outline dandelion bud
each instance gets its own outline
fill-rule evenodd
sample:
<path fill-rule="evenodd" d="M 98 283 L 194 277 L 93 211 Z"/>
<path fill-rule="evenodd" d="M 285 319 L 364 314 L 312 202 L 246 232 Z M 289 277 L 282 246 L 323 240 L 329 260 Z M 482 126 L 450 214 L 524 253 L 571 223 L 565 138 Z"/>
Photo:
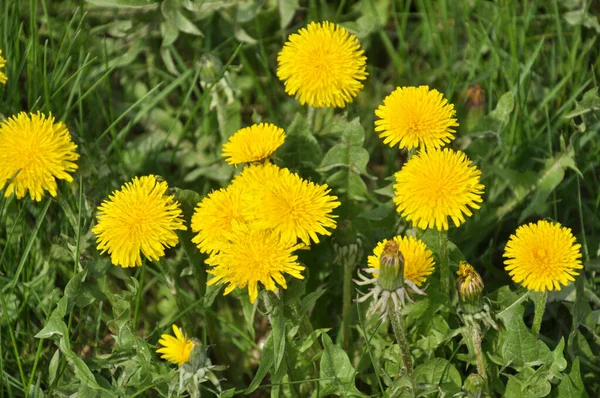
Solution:
<path fill-rule="evenodd" d="M 480 276 L 470 264 L 461 261 L 457 274 L 458 276 L 456 283 L 457 283 L 457 288 L 460 300 L 464 308 L 467 313 L 473 313 L 480 310 L 482 304 L 481 300 L 484 284 Z"/>
<path fill-rule="evenodd" d="M 464 383 L 463 388 L 468 395 L 468 397 L 477 398 L 485 396 L 486 386 L 486 380 L 480 375 L 476 373 L 471 373 L 467 378 Z"/>
<path fill-rule="evenodd" d="M 380 268 L 379 285 L 385 290 L 393 291 L 403 286 L 404 278 L 404 258 L 402 254 L 399 250 L 399 243 L 393 239 L 386 242 L 380 258 Z"/>

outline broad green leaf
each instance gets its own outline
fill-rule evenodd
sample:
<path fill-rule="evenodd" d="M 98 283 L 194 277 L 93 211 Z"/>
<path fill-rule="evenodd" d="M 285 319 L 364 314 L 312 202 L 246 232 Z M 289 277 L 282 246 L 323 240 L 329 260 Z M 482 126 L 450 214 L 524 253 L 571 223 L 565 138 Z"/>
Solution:
<path fill-rule="evenodd" d="M 186 17 L 183 14 L 180 10 L 181 6 L 178 0 L 164 0 L 161 4 L 161 10 L 163 15 L 170 25 L 177 27 L 181 31 L 190 34 L 198 36 L 203 36 L 202 32 Z"/>
<path fill-rule="evenodd" d="M 505 329 L 500 333 L 501 350 L 501 354 L 505 362 L 503 365 L 512 367 L 518 370 L 526 366 L 540 365 L 552 361 L 552 355 L 548 347 L 534 336 L 523 322 L 524 307 L 520 304 L 512 306 L 509 310 L 505 310 L 498 314 L 498 317 L 502 319 Z"/>
<path fill-rule="evenodd" d="M 361 173 L 366 174 L 366 169 L 369 159 L 369 153 L 365 148 L 354 146 L 350 146 L 343 144 L 337 144 L 328 151 L 322 161 L 319 167 L 319 171 L 325 172 L 337 167 L 349 167 Z"/>
<path fill-rule="evenodd" d="M 539 398 L 546 397 L 551 391 L 551 384 L 543 377 L 537 377 L 536 373 L 528 367 L 526 370 L 517 376 L 507 375 L 508 379 L 504 396 L 513 398 Z"/>
<path fill-rule="evenodd" d="M 475 127 L 469 134 L 480 134 L 492 132 L 492 133 L 499 134 L 509 122 L 511 113 L 513 112 L 514 106 L 514 95 L 509 91 L 501 96 L 495 109 L 481 119 Z"/>
<path fill-rule="evenodd" d="M 462 384 L 461 376 L 457 369 L 447 360 L 443 358 L 434 358 L 418 366 L 414 371 L 412 377 L 416 382 L 443 386 L 443 390 L 447 392 L 455 392 L 459 391 Z"/>
<path fill-rule="evenodd" d="M 57 349 L 50 360 L 48 372 L 48 384 L 51 385 L 54 381 L 56 378 L 57 373 L 59 364 L 60 362 L 60 350 Z"/>
<path fill-rule="evenodd" d="M 547 199 L 550 195 L 562 181 L 564 178 L 566 169 L 569 168 L 581 174 L 575 163 L 574 156 L 575 156 L 573 148 L 569 149 L 555 157 L 550 158 L 546 160 L 544 169 L 539 173 L 538 178 L 534 187 L 534 193 L 528 205 L 522 213 L 519 219 L 519 223 L 521 223 L 530 216 L 534 214 L 541 214 L 546 204 Z"/>
<path fill-rule="evenodd" d="M 590 13 L 585 9 L 581 9 L 567 12 L 563 16 L 567 23 L 573 26 L 583 26 L 590 29 L 594 29 L 598 33 L 600 34 L 600 22 L 598 21 L 598 17 Z"/>
<path fill-rule="evenodd" d="M 261 359 L 259 363 L 259 367 L 252 381 L 248 387 L 245 391 L 245 394 L 249 394 L 256 390 L 260 385 L 265 376 L 267 375 L 273 366 L 274 362 L 273 337 L 271 333 L 266 339 L 263 347 Z"/>
<path fill-rule="evenodd" d="M 600 112 L 600 98 L 598 94 L 598 87 L 594 87 L 585 93 L 581 101 L 577 103 L 575 109 L 571 112 L 565 115 L 565 118 L 569 119 L 586 114 L 593 111 L 596 112 Z"/>
<path fill-rule="evenodd" d="M 332 394 L 336 394 L 342 396 L 362 396 L 356 388 L 354 383 L 355 371 L 345 351 L 337 345 L 334 345 L 330 337 L 326 334 L 322 334 L 321 338 L 324 347 L 324 351 L 320 363 L 320 377 L 321 393 L 323 397 Z"/>
<path fill-rule="evenodd" d="M 286 130 L 286 138 L 282 147 L 278 150 L 276 155 L 282 160 L 284 166 L 293 169 L 298 169 L 304 166 L 308 167 L 314 170 L 321 162 L 323 158 L 322 150 L 305 119 L 301 114 L 297 113 L 292 122 Z"/>
<path fill-rule="evenodd" d="M 283 30 L 291 21 L 296 11 L 299 7 L 299 0 L 278 0 L 278 6 L 280 17 L 280 26 Z"/>
<path fill-rule="evenodd" d="M 271 335 L 273 339 L 274 369 L 275 373 L 278 371 L 285 355 L 286 336 L 285 325 L 284 303 L 282 299 L 278 299 L 276 305 L 275 305 L 269 318 L 270 318 L 272 329 Z"/>

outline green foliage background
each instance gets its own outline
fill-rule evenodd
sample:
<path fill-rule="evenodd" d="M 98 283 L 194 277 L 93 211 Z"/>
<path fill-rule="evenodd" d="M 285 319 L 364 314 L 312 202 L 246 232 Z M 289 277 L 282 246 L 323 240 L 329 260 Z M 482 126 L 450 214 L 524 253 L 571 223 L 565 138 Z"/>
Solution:
<path fill-rule="evenodd" d="M 405 325 L 416 366 L 412 381 L 399 375 L 400 357 L 387 323 L 365 318 L 367 304 L 346 308 L 350 334 L 342 334 L 343 259 L 362 266 L 377 241 L 405 231 L 408 226 L 396 215 L 392 202 L 392 177 L 406 159 L 406 153 L 384 146 L 373 130 L 374 109 L 396 86 L 426 84 L 440 91 L 457 107 L 460 125 L 454 147 L 464 150 L 482 171 L 486 191 L 482 208 L 463 227 L 450 229 L 451 270 L 464 258 L 480 270 L 501 331 L 488 331 L 483 339 L 495 397 L 592 397 L 600 395 L 600 259 L 600 176 L 600 99 L 598 95 L 600 4 L 584 0 L 483 1 L 369 0 L 330 2 L 314 0 L 212 1 L 188 0 L 0 0 L 0 46 L 7 61 L 8 84 L 0 88 L 0 118 L 24 111 L 50 112 L 68 125 L 82 157 L 73 184 L 61 183 L 58 197 L 36 202 L 0 199 L 0 396 L 166 396 L 179 393 L 179 373 L 154 353 L 158 338 L 175 322 L 203 343 L 213 364 L 228 366 L 219 372 L 220 389 L 212 383 L 194 384 L 189 393 L 286 397 L 303 396 L 470 396 L 463 383 L 475 368 L 455 306 L 456 299 L 440 293 L 438 272 L 430 278 L 427 296 L 405 311 Z M 327 182 L 341 199 L 338 231 L 299 257 L 307 267 L 306 281 L 294 281 L 271 308 L 249 304 L 245 291 L 222 297 L 220 288 L 207 288 L 204 259 L 191 242 L 191 232 L 180 233 L 180 244 L 162 261 L 134 269 L 118 269 L 96 251 L 92 231 L 97 204 L 135 175 L 158 174 L 168 181 L 184 207 L 188 223 L 195 204 L 214 189 L 227 185 L 236 171 L 220 157 L 221 144 L 240 127 L 265 120 L 286 128 L 287 142 L 277 153 L 275 162 L 317 182 Z M 312 20 L 332 20 L 355 32 L 367 54 L 369 76 L 358 98 L 344 110 L 308 110 L 286 94 L 276 76 L 276 57 L 287 36 Z M 585 273 L 561 292 L 551 293 L 539 339 L 529 332 L 534 296 L 512 284 L 501 262 L 506 240 L 519 224 L 543 218 L 553 219 L 572 229 L 583 249 Z M 426 231 L 422 237 L 437 257 L 440 251 L 437 235 Z"/>

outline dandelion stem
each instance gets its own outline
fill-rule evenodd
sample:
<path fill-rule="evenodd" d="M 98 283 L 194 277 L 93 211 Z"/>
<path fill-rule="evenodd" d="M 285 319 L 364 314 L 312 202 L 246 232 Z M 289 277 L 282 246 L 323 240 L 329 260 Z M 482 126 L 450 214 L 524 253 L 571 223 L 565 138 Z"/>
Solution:
<path fill-rule="evenodd" d="M 440 272 L 441 286 L 442 290 L 446 295 L 450 296 L 450 272 L 449 267 L 448 244 L 448 236 L 446 230 L 440 232 L 439 236 L 440 238 Z"/>
<path fill-rule="evenodd" d="M 352 275 L 354 267 L 354 264 L 345 263 L 344 266 L 343 299 L 342 320 L 342 347 L 347 348 L 351 340 L 351 334 L 350 323 L 351 313 L 352 279 Z"/>
<path fill-rule="evenodd" d="M 388 306 L 390 309 L 389 314 L 393 329 L 396 340 L 400 348 L 403 364 L 406 370 L 407 375 L 411 375 L 413 370 L 412 363 L 412 359 L 409 346 L 406 337 L 404 330 L 401 323 L 401 318 L 400 309 L 394 306 L 390 298 L 390 302 Z"/>
<path fill-rule="evenodd" d="M 476 357 L 477 370 L 480 376 L 486 381 L 486 386 L 488 378 L 487 375 L 486 364 L 482 349 L 482 334 L 480 326 L 476 325 L 471 331 L 471 336 L 473 344 L 474 349 L 474 353 Z"/>
<path fill-rule="evenodd" d="M 537 296 L 534 300 L 534 318 L 531 330 L 533 334 L 537 337 L 540 331 L 542 321 L 545 310 L 547 298 L 547 292 L 542 292 L 535 295 Z"/>

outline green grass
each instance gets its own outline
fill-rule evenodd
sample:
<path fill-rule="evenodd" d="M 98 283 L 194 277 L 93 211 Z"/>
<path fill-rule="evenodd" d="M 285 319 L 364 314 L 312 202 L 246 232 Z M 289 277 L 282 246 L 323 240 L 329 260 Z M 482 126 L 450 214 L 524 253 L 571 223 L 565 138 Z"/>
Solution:
<path fill-rule="evenodd" d="M 565 393 L 584 385 L 590 397 L 600 394 L 600 260 L 600 168 L 600 100 L 597 93 L 600 64 L 600 7 L 589 0 L 482 1 L 410 0 L 219 2 L 212 7 L 200 1 L 163 1 L 161 6 L 118 8 L 105 5 L 145 3 L 136 0 L 52 1 L 0 0 L 0 46 L 7 61 L 8 84 L 0 87 L 0 119 L 24 111 L 49 112 L 67 124 L 81 155 L 73 183 L 59 182 L 59 196 L 39 201 L 0 198 L 0 396 L 65 396 L 79 391 L 83 396 L 163 396 L 180 384 L 176 370 L 153 353 L 159 337 L 175 322 L 205 345 L 212 363 L 228 367 L 215 372 L 230 395 L 243 393 L 258 373 L 266 376 L 252 396 L 352 396 L 359 391 L 369 396 L 436 396 L 441 391 L 457 393 L 475 367 L 462 336 L 454 300 L 434 293 L 439 287 L 438 271 L 432 276 L 427 297 L 406 314 L 405 323 L 416 366 L 421 368 L 415 395 L 406 395 L 407 378 L 398 377 L 399 352 L 387 323 L 365 318 L 367 305 L 351 305 L 348 337 L 342 341 L 343 267 L 335 261 L 336 247 L 360 243 L 361 267 L 377 242 L 407 229 L 406 223 L 392 210 L 389 180 L 406 159 L 405 153 L 384 146 L 373 130 L 374 108 L 397 86 L 426 84 L 442 92 L 457 108 L 460 127 L 452 147 L 464 150 L 482 171 L 486 191 L 482 208 L 463 227 L 450 229 L 450 268 L 454 275 L 459 259 L 466 259 L 481 271 L 494 311 L 516 323 L 501 326 L 511 332 L 532 324 L 533 305 L 528 298 L 509 308 L 525 291 L 512 283 L 503 268 L 502 252 L 510 234 L 521 224 L 548 217 L 572 229 L 582 247 L 586 274 L 560 293 L 551 293 L 539 339 L 530 340 L 554 351 L 564 337 L 565 348 L 551 362 L 540 355 L 541 363 L 516 366 L 507 360 L 515 342 L 490 329 L 484 339 L 496 394 L 512 395 L 518 382 L 542 392 L 522 396 L 585 396 Z M 307 267 L 306 283 L 290 282 L 280 316 L 248 303 L 245 291 L 222 297 L 222 289 L 207 287 L 205 258 L 191 242 L 191 231 L 180 233 L 180 244 L 158 263 L 146 262 L 142 268 L 120 269 L 97 251 L 93 234 L 96 208 L 110 193 L 135 176 L 158 174 L 169 182 L 169 186 L 197 192 L 181 198 L 188 223 L 197 199 L 229 183 L 236 170 L 222 161 L 221 144 L 240 127 L 268 120 L 299 136 L 276 160 L 306 178 L 329 183 L 341 200 L 338 223 L 345 226 L 299 257 Z M 288 35 L 312 20 L 332 20 L 355 32 L 366 52 L 369 77 L 357 99 L 344 110 L 309 110 L 287 95 L 276 75 L 278 53 Z M 334 171 L 318 171 L 324 153 L 336 143 L 352 119 L 359 118 L 370 160 L 363 190 L 349 172 L 346 181 L 330 181 Z M 271 332 L 270 319 L 283 324 L 288 336 L 279 372 L 269 366 L 264 341 Z M 475 84 L 483 91 L 482 101 L 476 104 L 466 91 Z M 423 238 L 438 257 L 437 235 L 425 232 Z M 209 381 L 200 386 L 201 394 L 214 395 L 215 387 Z M 322 153 L 315 152 L 302 134 L 315 138 Z M 308 128 L 288 129 L 294 120 Z M 565 368 L 550 367 L 564 357 Z M 289 23 L 281 26 L 282 16 L 289 16 Z"/>

